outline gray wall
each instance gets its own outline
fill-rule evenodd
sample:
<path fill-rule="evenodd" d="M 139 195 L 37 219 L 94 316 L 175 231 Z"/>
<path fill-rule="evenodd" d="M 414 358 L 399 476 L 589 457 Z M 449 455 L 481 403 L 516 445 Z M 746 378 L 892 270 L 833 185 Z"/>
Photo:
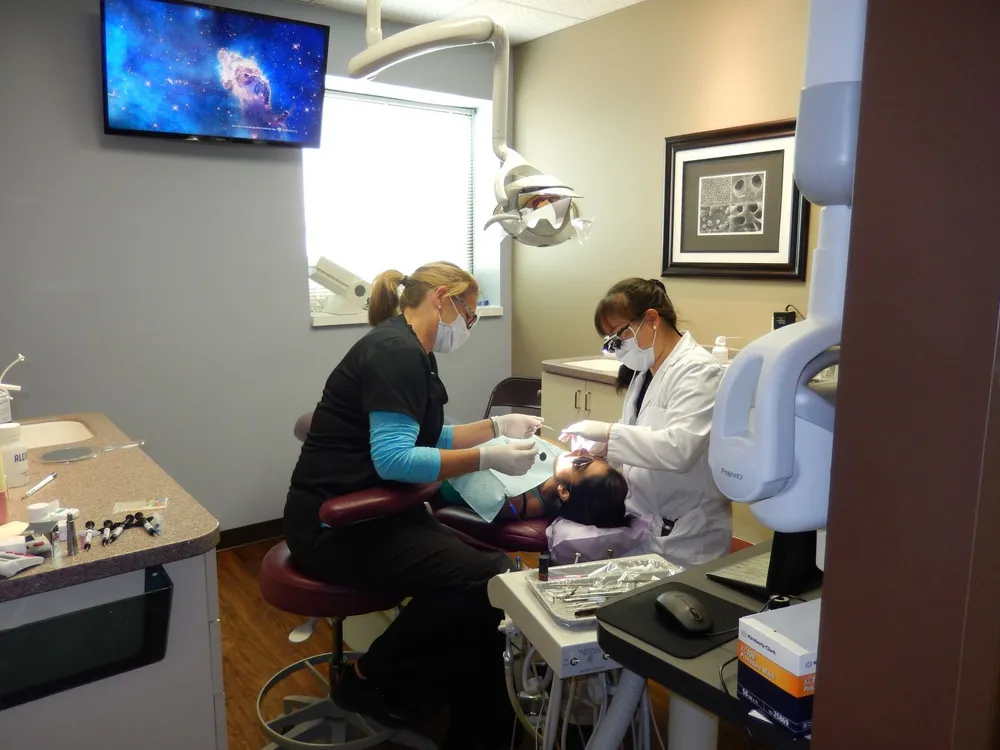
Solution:
<path fill-rule="evenodd" d="M 20 351 L 29 358 L 12 379 L 26 388 L 14 401 L 15 419 L 86 410 L 104 412 L 132 437 L 146 439 L 149 454 L 229 528 L 279 517 L 298 448 L 290 434 L 296 417 L 314 406 L 327 375 L 366 327 L 311 330 L 308 313 L 300 154 L 292 150 L 205 145 L 103 135 L 101 106 L 99 12 L 96 0 L 0 1 L 0 240 L 0 369 Z M 442 374 L 451 395 L 450 416 L 464 421 L 480 416 L 492 385 L 510 373 L 510 325 L 507 317 L 482 321 L 462 351 L 442 359 Z M 490 49 L 479 47 L 440 52 L 405 64 L 383 76 L 386 82 L 490 98 Z M 332 27 L 329 73 L 345 76 L 347 60 L 365 44 L 363 18 L 276 0 L 233 2 L 235 7 L 325 23 Z"/>

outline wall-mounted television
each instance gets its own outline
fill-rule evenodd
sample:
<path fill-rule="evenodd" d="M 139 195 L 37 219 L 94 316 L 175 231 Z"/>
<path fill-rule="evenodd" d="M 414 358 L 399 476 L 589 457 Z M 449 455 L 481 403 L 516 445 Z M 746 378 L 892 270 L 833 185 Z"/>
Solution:
<path fill-rule="evenodd" d="M 317 148 L 321 134 L 329 29 L 325 26 L 177 0 L 101 0 L 105 132 L 111 134 L 142 135 L 214 141 L 231 141 Z"/>

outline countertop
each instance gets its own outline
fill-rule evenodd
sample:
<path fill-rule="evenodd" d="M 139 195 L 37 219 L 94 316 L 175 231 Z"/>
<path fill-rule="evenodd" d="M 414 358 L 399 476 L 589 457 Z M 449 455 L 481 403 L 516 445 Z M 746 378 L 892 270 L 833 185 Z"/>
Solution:
<path fill-rule="evenodd" d="M 99 528 L 105 519 L 123 520 L 125 513 L 113 514 L 115 502 L 168 497 L 168 508 L 154 513 L 160 518 L 162 533 L 158 536 L 150 536 L 140 528 L 127 529 L 114 543 L 102 548 L 98 534 L 90 551 L 79 550 L 78 555 L 47 558 L 44 564 L 21 572 L 8 579 L 0 579 L 0 602 L 6 601 L 203 554 L 216 546 L 219 539 L 219 522 L 147 455 L 141 447 L 109 452 L 92 459 L 67 464 L 43 464 L 39 460 L 40 455 L 63 446 L 50 446 L 29 450 L 30 480 L 25 486 L 9 490 L 8 519 L 28 521 L 26 509 L 28 504 L 58 500 L 61 506 L 81 510 L 76 526 L 82 530 L 86 521 L 93 520 Z M 82 422 L 94 436 L 88 440 L 72 444 L 100 447 L 123 444 L 144 436 L 128 437 L 103 414 L 84 413 L 43 417 L 23 423 L 71 420 Z M 58 478 L 26 500 L 22 499 L 24 492 L 53 471 L 58 472 Z"/>
<path fill-rule="evenodd" d="M 617 381 L 617 361 L 609 357 L 604 357 L 600 354 L 587 357 L 580 357 L 546 360 L 542 362 L 542 373 L 549 373 L 593 382 L 602 383 L 614 386 Z M 600 361 L 602 366 L 615 369 L 602 369 L 580 366 L 581 362 L 592 362 L 596 360 Z M 603 364 L 606 359 L 607 365 Z"/>

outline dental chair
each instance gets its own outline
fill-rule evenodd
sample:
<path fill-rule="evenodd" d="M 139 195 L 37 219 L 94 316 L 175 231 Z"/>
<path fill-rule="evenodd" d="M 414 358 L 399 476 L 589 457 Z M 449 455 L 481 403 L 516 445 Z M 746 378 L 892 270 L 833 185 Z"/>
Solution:
<path fill-rule="evenodd" d="M 298 628 L 289 636 L 292 641 L 308 638 L 319 618 L 329 619 L 333 629 L 332 650 L 297 662 L 279 671 L 265 685 L 257 698 L 257 717 L 263 732 L 271 742 L 264 750 L 333 750 L 364 750 L 388 741 L 417 750 L 437 750 L 434 742 L 410 730 L 395 730 L 383 727 L 369 718 L 339 709 L 331 698 L 331 682 L 339 667 L 360 654 L 345 651 L 343 639 L 343 621 L 349 617 L 396 609 L 399 599 L 372 591 L 362 591 L 307 578 L 294 567 L 286 544 L 282 542 L 273 547 L 264 558 L 259 577 L 259 584 L 263 600 L 278 609 L 309 618 L 306 625 Z M 437 493 L 439 485 L 429 484 L 397 489 L 377 489 L 354 493 L 329 500 L 321 507 L 319 520 L 335 528 L 407 510 L 426 503 Z M 306 669 L 318 680 L 326 693 L 324 697 L 289 695 L 283 697 L 284 714 L 266 720 L 262 709 L 265 698 L 289 676 Z M 329 664 L 331 680 L 327 680 L 317 666 Z"/>
<path fill-rule="evenodd" d="M 452 530 L 471 546 L 489 551 L 542 553 L 547 551 L 548 543 L 545 531 L 552 520 L 544 518 L 487 522 L 470 509 L 441 503 L 434 492 L 427 500 L 437 520 Z M 306 413 L 297 419 L 293 432 L 300 441 L 304 441 L 311 425 L 312 413 Z"/>

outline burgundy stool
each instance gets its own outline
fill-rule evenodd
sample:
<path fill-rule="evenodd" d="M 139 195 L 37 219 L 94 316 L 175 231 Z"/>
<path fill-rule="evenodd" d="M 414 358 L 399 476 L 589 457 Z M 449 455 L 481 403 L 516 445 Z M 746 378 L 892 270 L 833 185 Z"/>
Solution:
<path fill-rule="evenodd" d="M 262 730 L 271 742 L 264 750 L 317 750 L 321 749 L 362 750 L 387 741 L 421 750 L 435 750 L 435 743 L 412 731 L 384 728 L 368 718 L 340 710 L 331 699 L 331 684 L 316 667 L 328 662 L 332 677 L 347 659 L 357 658 L 360 654 L 344 651 L 343 621 L 348 617 L 394 609 L 400 602 L 396 597 L 320 582 L 303 575 L 293 566 L 287 546 L 283 541 L 270 549 L 263 561 L 258 582 L 264 600 L 278 609 L 310 618 L 308 625 L 293 632 L 308 637 L 316 620 L 326 617 L 333 627 L 333 651 L 303 659 L 278 672 L 265 685 L 257 698 L 257 715 Z M 379 489 L 360 492 L 328 500 L 321 508 L 319 520 L 335 528 L 392 514 L 422 505 L 437 493 L 439 484 L 409 486 L 402 490 Z M 283 698 L 284 714 L 267 721 L 262 712 L 263 699 L 286 677 L 302 670 L 309 670 L 327 693 L 322 697 L 291 695 Z M 316 738 L 327 744 L 316 744 Z"/>

